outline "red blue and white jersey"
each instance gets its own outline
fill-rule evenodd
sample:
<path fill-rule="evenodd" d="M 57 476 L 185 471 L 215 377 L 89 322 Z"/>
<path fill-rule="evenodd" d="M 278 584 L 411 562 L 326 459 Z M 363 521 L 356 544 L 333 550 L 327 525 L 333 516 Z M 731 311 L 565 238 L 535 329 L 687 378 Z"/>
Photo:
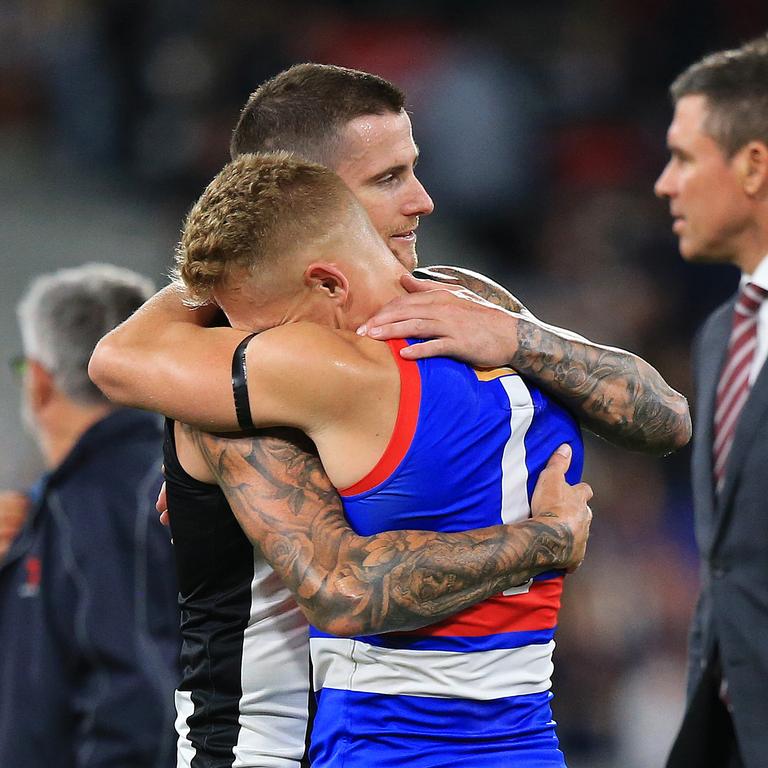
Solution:
<path fill-rule="evenodd" d="M 310 641 L 318 703 L 310 754 L 313 767 L 376 768 L 431 768 L 462 765 L 551 768 L 564 766 L 550 710 L 552 654 L 563 580 L 562 572 L 550 572 L 431 626 L 414 631 L 353 638 L 337 638 L 311 628 Z M 398 354 L 407 341 L 389 342 L 400 368 L 401 388 L 398 416 L 390 443 L 376 467 L 362 481 L 341 492 L 347 518 L 358 533 L 364 536 L 395 529 L 460 531 L 523 520 L 530 516 L 530 499 L 539 474 L 556 448 L 566 441 L 574 450 L 567 480 L 578 483 L 583 463 L 583 448 L 578 424 L 567 410 L 508 368 L 482 372 L 445 357 L 406 362 Z"/>

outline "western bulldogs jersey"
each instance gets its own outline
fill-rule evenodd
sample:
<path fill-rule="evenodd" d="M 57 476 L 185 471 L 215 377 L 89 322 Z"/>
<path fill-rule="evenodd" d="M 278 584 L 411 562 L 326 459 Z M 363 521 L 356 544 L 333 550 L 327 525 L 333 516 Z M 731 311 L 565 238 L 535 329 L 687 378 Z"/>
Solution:
<path fill-rule="evenodd" d="M 178 768 L 298 768 L 306 763 L 305 757 L 310 699 L 310 679 L 307 622 L 291 595 L 267 563 L 257 555 L 236 520 L 220 488 L 189 477 L 177 459 L 173 422 L 166 421 L 164 456 L 168 504 L 180 589 L 183 679 L 176 693 L 178 748 Z"/>
<path fill-rule="evenodd" d="M 549 694 L 555 631 L 564 574 L 552 571 L 431 626 L 414 631 L 343 639 L 310 629 L 310 641 L 318 701 L 310 754 L 313 767 L 367 768 L 461 766 L 564 767 L 552 719 Z M 395 429 L 384 455 L 367 477 L 341 492 L 347 517 L 358 534 L 369 535 L 392 529 L 459 531 L 522 520 L 530 516 L 530 499 L 539 474 L 556 448 L 565 441 L 572 446 L 573 456 L 567 478 L 572 485 L 580 480 L 584 452 L 577 423 L 564 408 L 508 368 L 483 372 L 444 357 L 407 362 L 398 355 L 405 341 L 389 342 L 400 370 L 401 394 Z"/>

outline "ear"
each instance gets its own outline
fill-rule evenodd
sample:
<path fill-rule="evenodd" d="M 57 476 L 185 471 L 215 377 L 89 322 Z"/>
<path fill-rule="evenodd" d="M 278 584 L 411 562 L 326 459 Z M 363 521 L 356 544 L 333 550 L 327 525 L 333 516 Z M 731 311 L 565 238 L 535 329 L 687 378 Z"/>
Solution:
<path fill-rule="evenodd" d="M 324 262 L 313 262 L 306 267 L 304 274 L 304 282 L 312 291 L 316 291 L 322 294 L 322 298 L 331 300 L 342 305 L 346 303 L 349 293 L 349 283 L 347 277 L 341 269 L 336 265 Z"/>
<path fill-rule="evenodd" d="M 30 404 L 35 410 L 39 410 L 45 407 L 53 398 L 55 394 L 55 386 L 52 374 L 36 360 L 29 360 L 26 373 L 29 399 Z"/>
<path fill-rule="evenodd" d="M 768 194 L 768 147 L 763 141 L 751 141 L 740 150 L 739 166 L 742 177 L 742 182 L 745 193 L 751 197 Z"/>

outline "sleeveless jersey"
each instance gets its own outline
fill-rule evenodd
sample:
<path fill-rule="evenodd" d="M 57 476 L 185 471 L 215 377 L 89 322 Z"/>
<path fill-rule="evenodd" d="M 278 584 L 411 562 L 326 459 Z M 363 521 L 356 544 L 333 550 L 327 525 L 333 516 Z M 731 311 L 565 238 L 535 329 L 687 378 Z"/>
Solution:
<path fill-rule="evenodd" d="M 219 487 L 198 481 L 186 473 L 177 458 L 173 422 L 166 421 L 164 460 L 169 514 L 179 581 L 182 637 L 182 681 L 176 693 L 178 748 L 178 768 L 298 768 L 306 763 L 310 671 L 306 620 L 286 587 L 248 542 Z"/>
<path fill-rule="evenodd" d="M 310 628 L 310 641 L 318 701 L 310 754 L 313 767 L 367 768 L 459 766 L 562 768 L 564 764 L 552 721 L 549 692 L 555 631 L 563 579 L 562 572 L 550 572 L 435 624 L 415 631 L 353 638 L 337 638 Z M 579 425 L 564 408 L 509 369 L 480 371 L 445 357 L 405 362 L 397 352 L 407 341 L 389 342 L 400 370 L 401 394 L 395 429 L 383 457 L 365 479 L 341 492 L 346 514 L 354 530 L 363 535 L 404 528 L 444 531 L 459 531 L 523 520 L 530 516 L 530 498 L 538 476 L 557 446 L 567 441 L 574 451 L 567 481 L 578 482 L 584 460 Z"/>

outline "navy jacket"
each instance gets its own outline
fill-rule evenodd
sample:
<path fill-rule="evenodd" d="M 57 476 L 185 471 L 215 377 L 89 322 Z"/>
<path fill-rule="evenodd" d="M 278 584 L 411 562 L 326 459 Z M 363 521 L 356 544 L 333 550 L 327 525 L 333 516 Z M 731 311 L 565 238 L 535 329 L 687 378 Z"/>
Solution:
<path fill-rule="evenodd" d="M 154 503 L 161 480 L 162 428 L 156 416 L 132 410 L 118 410 L 89 429 L 58 468 L 40 481 L 33 494 L 35 503 L 30 518 L 0 567 L 0 766 L 22 768 L 169 768 L 175 764 L 173 692 L 179 678 L 178 656 L 180 644 L 176 578 L 168 533 L 159 523 Z"/>

